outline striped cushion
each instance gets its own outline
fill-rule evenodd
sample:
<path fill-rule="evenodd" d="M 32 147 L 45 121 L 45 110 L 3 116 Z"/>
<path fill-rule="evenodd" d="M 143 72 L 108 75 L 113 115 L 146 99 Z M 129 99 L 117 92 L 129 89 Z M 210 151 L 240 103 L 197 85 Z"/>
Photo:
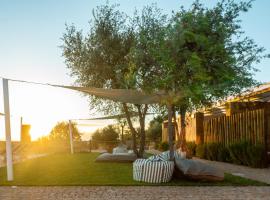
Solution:
<path fill-rule="evenodd" d="M 162 153 L 161 154 L 152 156 L 148 158 L 149 160 L 154 161 L 169 161 L 170 159 L 170 152 L 168 151 L 166 151 Z M 180 154 L 182 153 L 178 151 L 174 151 L 174 155 L 175 159 L 180 159 L 184 158 L 182 154 Z"/>
<path fill-rule="evenodd" d="M 171 180 L 174 168 L 174 162 L 172 161 L 154 161 L 147 159 L 137 159 L 133 164 L 133 179 L 137 181 L 141 181 L 151 183 L 157 183 L 168 182 Z"/>

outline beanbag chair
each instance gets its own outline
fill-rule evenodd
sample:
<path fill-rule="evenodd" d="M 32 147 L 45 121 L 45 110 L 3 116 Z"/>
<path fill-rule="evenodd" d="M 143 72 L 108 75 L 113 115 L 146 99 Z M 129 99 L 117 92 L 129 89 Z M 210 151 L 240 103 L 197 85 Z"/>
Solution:
<path fill-rule="evenodd" d="M 187 159 L 175 159 L 175 174 L 178 178 L 182 178 L 183 175 L 191 179 L 196 180 L 216 181 L 223 181 L 224 179 L 224 172 L 221 170 L 211 166 L 198 161 Z"/>
<path fill-rule="evenodd" d="M 154 161 L 169 161 L 170 159 L 170 152 L 168 151 L 166 151 L 160 154 L 149 157 L 148 159 Z M 177 159 L 184 159 L 185 157 L 185 152 L 175 151 L 174 152 L 174 158 Z"/>
<path fill-rule="evenodd" d="M 137 156 L 135 154 L 123 153 L 112 154 L 108 153 L 104 153 L 100 155 L 96 158 L 96 160 L 94 161 L 99 162 L 117 162 L 121 163 L 126 162 L 134 162 L 137 158 Z"/>
<path fill-rule="evenodd" d="M 148 159 L 137 159 L 133 164 L 133 179 L 137 181 L 141 181 L 151 183 L 158 183 L 169 182 L 171 179 L 173 174 L 174 166 L 174 162 L 172 161 L 152 161 Z"/>

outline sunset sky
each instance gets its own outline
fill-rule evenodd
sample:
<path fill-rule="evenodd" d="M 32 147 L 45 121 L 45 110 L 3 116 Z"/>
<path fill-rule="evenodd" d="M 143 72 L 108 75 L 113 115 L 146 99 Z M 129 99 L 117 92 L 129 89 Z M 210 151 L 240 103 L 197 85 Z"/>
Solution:
<path fill-rule="evenodd" d="M 8 78 L 64 85 L 72 85 L 74 80 L 69 76 L 69 72 L 64 63 L 60 48 L 62 35 L 65 31 L 65 23 L 74 25 L 86 33 L 89 28 L 88 22 L 92 16 L 91 11 L 98 5 L 102 4 L 107 1 L 95 0 L 49 0 L 43 1 L 39 0 L 0 0 L 0 76 Z M 31 135 L 33 139 L 48 134 L 50 130 L 58 121 L 79 118 L 85 118 L 102 116 L 102 114 L 89 110 L 88 105 L 87 98 L 83 97 L 81 93 L 65 89 L 14 82 L 10 82 L 10 106 L 12 118 L 12 140 L 19 140 L 19 128 L 20 116 L 23 116 L 24 122 L 32 125 Z M 241 15 L 243 29 L 249 37 L 253 38 L 258 44 L 265 47 L 270 54 L 270 39 L 269 41 L 270 29 L 269 23 L 270 17 L 270 0 L 258 0 L 253 3 L 253 8 L 247 13 Z M 144 5 L 157 2 L 158 7 L 162 8 L 164 12 L 169 13 L 182 5 L 188 6 L 194 1 L 188 0 L 161 0 L 157 1 L 147 0 L 124 0 L 112 1 L 109 3 L 120 3 L 120 9 L 128 14 L 132 14 L 135 7 L 139 9 Z M 261 71 L 255 74 L 256 79 L 263 82 L 270 82 L 270 61 L 268 58 L 256 66 Z M 88 123 L 93 126 L 79 128 L 84 132 L 91 132 L 97 128 L 113 122 L 114 121 L 97 121 Z M 2 116 L 0 116 L 0 140 L 4 140 L 4 121 Z M 2 79 L 0 85 L 0 113 L 4 112 L 3 106 L 2 85 Z M 205 0 L 206 5 L 210 6 L 218 1 L 213 1 Z M 83 137 L 88 140 L 88 134 Z"/>

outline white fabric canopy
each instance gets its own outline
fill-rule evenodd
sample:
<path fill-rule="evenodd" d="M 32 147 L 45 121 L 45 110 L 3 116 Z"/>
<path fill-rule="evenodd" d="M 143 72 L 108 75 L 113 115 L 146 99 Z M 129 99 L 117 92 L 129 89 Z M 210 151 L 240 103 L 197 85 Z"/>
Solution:
<path fill-rule="evenodd" d="M 118 102 L 126 103 L 139 104 L 154 104 L 167 103 L 173 99 L 182 97 L 182 94 L 169 94 L 163 91 L 159 91 L 151 94 L 145 93 L 145 92 L 132 89 L 109 89 L 90 87 L 81 87 L 69 86 L 59 85 L 29 81 L 10 79 L 7 80 L 26 83 L 44 85 L 49 85 L 49 86 L 65 88 L 80 91 L 101 98 L 112 100 Z"/>
<path fill-rule="evenodd" d="M 53 85 L 55 86 L 80 91 L 98 97 L 115 101 L 124 103 L 141 104 L 154 104 L 161 103 L 166 97 L 167 96 L 164 92 L 160 92 L 152 94 L 148 94 L 144 92 L 135 90 L 127 89 L 108 89 L 89 87 L 83 87 L 65 86 Z"/>

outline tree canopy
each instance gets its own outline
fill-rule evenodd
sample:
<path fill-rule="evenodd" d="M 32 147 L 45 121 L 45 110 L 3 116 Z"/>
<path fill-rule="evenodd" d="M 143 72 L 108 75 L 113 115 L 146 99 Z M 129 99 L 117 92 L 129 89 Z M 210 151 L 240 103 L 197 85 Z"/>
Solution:
<path fill-rule="evenodd" d="M 65 57 L 67 66 L 71 69 L 71 75 L 77 78 L 76 82 L 81 86 L 90 87 L 96 87 L 110 89 L 131 89 L 144 90 L 145 86 L 149 86 L 147 74 L 139 73 L 139 64 L 133 58 L 133 52 L 135 53 L 136 46 L 139 42 L 139 34 L 148 23 L 144 22 L 153 22 L 154 25 L 157 20 L 154 13 L 149 12 L 145 8 L 140 15 L 135 15 L 133 19 L 118 10 L 116 5 L 109 5 L 107 4 L 96 8 L 93 12 L 93 20 L 90 24 L 90 29 L 87 36 L 83 36 L 81 31 L 77 31 L 75 26 L 68 26 L 66 32 L 63 36 L 63 56 Z M 150 106 L 145 105 L 118 103 L 90 96 L 90 107 L 108 114 L 114 114 L 125 113 L 129 127 L 133 137 L 133 149 L 136 154 L 141 157 L 143 155 L 145 142 L 145 116 Z M 135 111 L 139 113 L 137 119 L 140 125 L 139 132 L 134 128 L 130 113 Z M 139 153 L 137 150 L 137 138 L 138 134 L 140 141 Z M 147 51 L 141 51 L 140 56 L 147 55 Z M 147 29 L 147 35 L 154 29 Z"/>
<path fill-rule="evenodd" d="M 66 32 L 63 36 L 63 53 L 68 67 L 79 85 L 89 87 L 125 89 L 134 89 L 146 92 L 165 91 L 173 97 L 164 103 L 170 106 L 168 111 L 174 111 L 173 116 L 169 113 L 168 118 L 174 117 L 177 110 L 181 116 L 181 138 L 184 145 L 185 139 L 185 117 L 187 111 L 209 105 L 213 102 L 238 93 L 255 84 L 253 74 L 256 70 L 255 64 L 265 57 L 265 49 L 259 46 L 251 39 L 247 37 L 241 27 L 240 14 L 248 11 L 251 7 L 251 1 L 245 2 L 235 2 L 231 0 L 221 0 L 213 7 L 209 8 L 200 3 L 200 1 L 195 1 L 189 9 L 183 7 L 169 15 L 165 15 L 154 5 L 146 6 L 140 11 L 135 11 L 134 16 L 128 16 L 124 13 L 119 11 L 117 5 L 111 5 L 107 4 L 97 7 L 93 12 L 94 19 L 90 22 L 90 28 L 87 35 L 83 36 L 82 32 L 76 30 L 75 26 L 67 26 Z M 149 109 L 149 105 L 132 105 L 117 103 L 91 96 L 91 106 L 100 111 L 111 113 L 125 113 L 129 127 L 132 133 L 134 152 L 139 155 L 143 154 L 145 139 L 145 115 Z M 136 110 L 139 114 L 138 121 L 140 125 L 139 132 L 133 127 L 130 112 Z M 140 149 L 138 153 L 136 146 L 137 135 L 140 135 Z"/>
<path fill-rule="evenodd" d="M 107 126 L 101 129 L 96 130 L 93 134 L 92 136 L 92 140 L 98 142 L 114 142 L 118 140 L 119 138 L 119 132 L 114 126 L 110 125 Z"/>
<path fill-rule="evenodd" d="M 58 122 L 52 129 L 50 132 L 51 133 L 47 136 L 48 140 L 53 141 L 69 141 L 69 122 L 63 121 L 62 122 Z M 80 141 L 81 139 L 81 134 L 77 128 L 75 123 L 71 123 L 72 131 L 73 140 L 76 141 Z"/>
<path fill-rule="evenodd" d="M 165 119 L 161 116 L 158 116 L 156 117 L 150 121 L 149 126 L 146 132 L 147 139 L 154 142 L 161 142 L 162 136 L 162 124 L 164 120 Z"/>
<path fill-rule="evenodd" d="M 152 89 L 157 90 L 164 90 L 176 97 L 170 100 L 170 104 L 174 106 L 173 110 L 178 110 L 181 116 L 181 139 L 185 144 L 185 118 L 187 110 L 191 111 L 199 107 L 207 106 L 216 101 L 221 100 L 231 95 L 239 94 L 243 90 L 252 86 L 257 83 L 253 75 L 256 70 L 254 65 L 267 55 L 264 54 L 265 49 L 259 46 L 251 39 L 245 36 L 244 32 L 241 27 L 241 22 L 238 16 L 243 12 L 247 12 L 251 7 L 251 1 L 247 2 L 235 2 L 231 0 L 224 0 L 219 2 L 212 8 L 208 8 L 203 5 L 199 1 L 195 1 L 189 9 L 182 8 L 172 15 L 165 29 L 161 26 L 155 32 L 158 39 L 151 43 L 149 52 L 150 56 L 155 62 L 154 69 L 151 70 L 146 68 Z M 179 93 L 181 94 L 181 99 L 176 96 Z"/>

